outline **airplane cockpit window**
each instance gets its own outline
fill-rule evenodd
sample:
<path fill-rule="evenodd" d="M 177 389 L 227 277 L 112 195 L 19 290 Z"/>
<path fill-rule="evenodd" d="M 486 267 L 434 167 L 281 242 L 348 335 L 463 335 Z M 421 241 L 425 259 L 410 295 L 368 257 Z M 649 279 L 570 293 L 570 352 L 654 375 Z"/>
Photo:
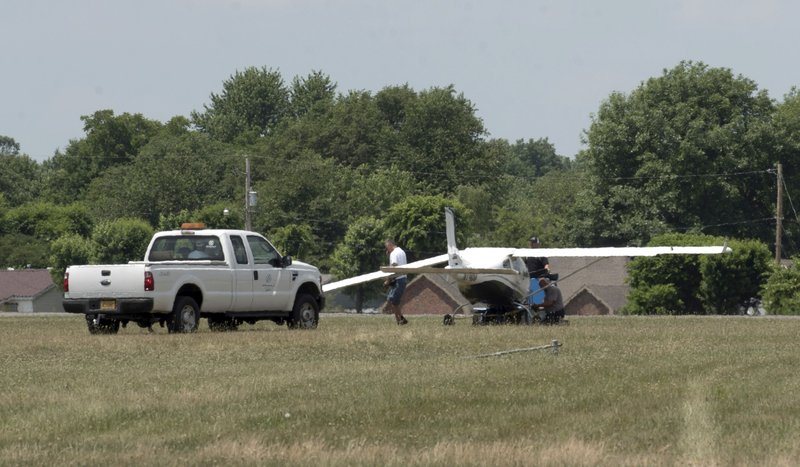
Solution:
<path fill-rule="evenodd" d="M 263 238 L 254 236 L 248 236 L 247 239 L 253 256 L 254 264 L 270 264 L 277 267 L 280 263 L 280 255 L 272 245 Z"/>

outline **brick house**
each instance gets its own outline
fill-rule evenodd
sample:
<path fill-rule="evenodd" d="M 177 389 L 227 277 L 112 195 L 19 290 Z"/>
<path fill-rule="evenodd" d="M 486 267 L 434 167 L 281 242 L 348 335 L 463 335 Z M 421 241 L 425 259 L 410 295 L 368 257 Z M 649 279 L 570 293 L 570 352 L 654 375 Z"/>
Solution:
<path fill-rule="evenodd" d="M 550 258 L 551 271 L 559 274 L 558 286 L 562 293 L 565 303 L 565 314 L 570 315 L 614 315 L 627 303 L 627 297 L 630 287 L 625 283 L 627 276 L 627 265 L 630 261 L 631 257 L 612 257 L 602 258 L 582 257 L 568 258 Z"/>
<path fill-rule="evenodd" d="M 401 300 L 401 309 L 404 315 L 435 314 L 445 314 L 454 313 L 454 311 L 470 313 L 472 308 L 469 302 L 460 292 L 458 288 L 447 282 L 441 274 L 423 274 L 417 276 L 409 282 Z"/>
<path fill-rule="evenodd" d="M 625 285 L 620 286 L 584 286 L 579 291 L 566 301 L 565 310 L 565 315 L 597 316 L 598 315 L 615 315 L 627 302 L 627 295 L 630 287 Z"/>
<path fill-rule="evenodd" d="M 63 312 L 62 303 L 63 295 L 61 291 L 54 283 L 48 270 L 42 269 L 26 269 L 22 270 L 0 270 L 0 311 L 28 313 L 39 312 Z"/>

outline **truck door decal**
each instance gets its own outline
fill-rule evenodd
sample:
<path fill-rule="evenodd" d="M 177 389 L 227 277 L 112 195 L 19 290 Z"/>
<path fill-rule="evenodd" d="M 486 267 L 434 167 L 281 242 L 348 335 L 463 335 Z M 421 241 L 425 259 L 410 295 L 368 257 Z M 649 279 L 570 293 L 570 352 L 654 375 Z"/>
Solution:
<path fill-rule="evenodd" d="M 275 289 L 276 283 L 276 274 L 267 271 L 264 275 L 264 281 L 262 285 L 265 291 L 270 291 Z"/>

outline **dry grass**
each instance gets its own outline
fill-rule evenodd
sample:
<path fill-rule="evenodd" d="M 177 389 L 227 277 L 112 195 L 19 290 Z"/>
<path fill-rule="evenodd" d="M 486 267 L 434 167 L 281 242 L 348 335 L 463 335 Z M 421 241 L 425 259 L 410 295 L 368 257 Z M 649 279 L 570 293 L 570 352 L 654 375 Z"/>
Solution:
<path fill-rule="evenodd" d="M 89 336 L 81 317 L 0 317 L 0 464 L 123 465 L 622 465 L 794 465 L 800 460 L 800 406 L 797 402 L 800 320 L 768 318 L 582 318 L 560 327 L 470 326 L 465 320 L 446 328 L 437 317 L 412 318 L 410 326 L 397 327 L 388 316 L 322 317 L 320 328 L 311 332 L 293 331 L 267 323 L 229 333 L 200 332 L 193 335 L 171 335 L 128 327 L 115 336 Z M 553 338 L 564 343 L 558 355 L 543 351 L 480 359 L 465 356 L 550 343 Z"/>

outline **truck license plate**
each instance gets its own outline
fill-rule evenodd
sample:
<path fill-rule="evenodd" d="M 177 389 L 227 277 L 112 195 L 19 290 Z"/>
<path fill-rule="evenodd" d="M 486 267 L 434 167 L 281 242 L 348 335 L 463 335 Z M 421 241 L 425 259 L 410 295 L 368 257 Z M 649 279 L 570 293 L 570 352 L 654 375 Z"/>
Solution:
<path fill-rule="evenodd" d="M 101 300 L 100 307 L 101 310 L 112 311 L 116 310 L 116 301 L 114 300 Z"/>

